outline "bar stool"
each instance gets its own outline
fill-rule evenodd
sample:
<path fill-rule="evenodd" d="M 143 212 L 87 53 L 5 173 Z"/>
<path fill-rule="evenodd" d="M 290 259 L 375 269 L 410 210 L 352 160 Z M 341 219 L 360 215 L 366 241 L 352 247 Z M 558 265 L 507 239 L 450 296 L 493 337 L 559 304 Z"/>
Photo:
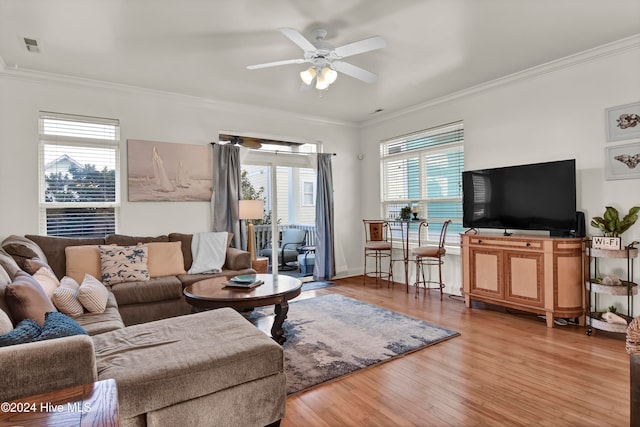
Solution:
<path fill-rule="evenodd" d="M 386 279 L 389 286 L 393 281 L 392 244 L 392 238 L 388 222 L 383 220 L 363 220 L 365 231 L 364 264 L 363 285 L 366 285 L 366 278 L 369 277 L 375 278 L 376 282 L 376 286 L 378 286 L 379 280 Z M 371 271 L 367 271 L 367 260 L 372 257 L 375 261 L 375 270 Z M 382 270 L 382 265 L 384 260 L 388 260 L 389 266 L 386 272 Z"/>
<path fill-rule="evenodd" d="M 421 230 L 429 224 L 425 222 L 420 224 L 418 231 L 418 246 L 412 250 L 412 255 L 415 256 L 416 268 L 416 280 L 414 284 L 416 291 L 415 297 L 418 297 L 420 285 L 423 285 L 426 294 L 426 289 L 438 289 L 429 285 L 433 284 L 437 284 L 440 291 L 440 301 L 442 297 L 444 285 L 442 278 L 442 269 L 443 259 L 446 253 L 445 244 L 445 239 L 448 227 L 452 220 L 446 220 L 442 226 L 438 246 L 422 246 L 421 237 Z M 438 281 L 431 280 L 429 274 L 429 281 L 425 277 L 425 267 L 438 265 Z"/>

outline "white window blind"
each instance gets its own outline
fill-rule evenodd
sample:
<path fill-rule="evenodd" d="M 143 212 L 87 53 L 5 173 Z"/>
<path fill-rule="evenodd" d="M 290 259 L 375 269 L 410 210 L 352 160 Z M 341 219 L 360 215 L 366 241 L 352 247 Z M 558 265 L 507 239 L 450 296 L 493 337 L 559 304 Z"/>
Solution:
<path fill-rule="evenodd" d="M 120 202 L 119 195 L 119 120 L 88 117 L 45 112 L 41 112 L 39 120 L 40 146 L 39 172 L 40 186 L 40 233 L 55 236 L 78 237 L 99 237 L 116 232 L 117 213 Z"/>
<path fill-rule="evenodd" d="M 382 203 L 383 215 L 390 219 L 399 218 L 401 209 L 408 205 L 414 210 L 417 206 L 418 218 L 428 220 L 428 239 L 434 241 L 438 240 L 442 224 L 448 219 L 452 220 L 447 236 L 447 242 L 452 243 L 460 242 L 459 234 L 462 230 L 462 185 L 461 176 L 464 165 L 464 129 L 462 121 L 383 141 L 380 146 Z M 412 227 L 411 239 L 415 239 L 417 227 Z"/>

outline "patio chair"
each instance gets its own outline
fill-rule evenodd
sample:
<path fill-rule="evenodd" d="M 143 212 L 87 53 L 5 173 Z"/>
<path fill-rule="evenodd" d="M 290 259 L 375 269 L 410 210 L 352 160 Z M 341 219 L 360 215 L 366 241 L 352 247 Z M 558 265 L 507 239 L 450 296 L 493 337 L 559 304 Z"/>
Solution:
<path fill-rule="evenodd" d="M 278 268 L 281 270 L 295 269 L 288 265 L 288 263 L 297 261 L 297 257 L 301 253 L 301 249 L 305 244 L 308 231 L 294 228 L 284 229 L 282 233 L 282 238 L 279 244 L 277 256 Z M 273 263 L 272 256 L 272 248 L 269 243 L 268 246 L 260 251 L 260 255 L 269 258 L 271 263 Z"/>

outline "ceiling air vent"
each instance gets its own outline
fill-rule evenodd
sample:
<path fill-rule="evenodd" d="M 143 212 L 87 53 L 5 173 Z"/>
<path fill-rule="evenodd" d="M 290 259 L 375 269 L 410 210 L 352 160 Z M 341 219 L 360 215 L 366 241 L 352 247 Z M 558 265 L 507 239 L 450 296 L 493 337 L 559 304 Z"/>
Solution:
<path fill-rule="evenodd" d="M 24 36 L 24 40 L 26 48 L 29 52 L 35 53 L 39 53 L 39 49 L 37 40 L 25 37 Z"/>

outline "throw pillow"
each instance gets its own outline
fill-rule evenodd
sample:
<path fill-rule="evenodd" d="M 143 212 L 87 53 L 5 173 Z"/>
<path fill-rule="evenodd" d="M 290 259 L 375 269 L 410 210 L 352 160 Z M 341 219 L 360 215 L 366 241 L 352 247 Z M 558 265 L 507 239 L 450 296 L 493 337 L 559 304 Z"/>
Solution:
<path fill-rule="evenodd" d="M 78 293 L 79 285 L 73 278 L 66 276 L 61 279 L 59 287 L 53 292 L 52 301 L 59 311 L 70 316 L 75 317 L 82 315 L 84 312 L 84 308 L 78 299 Z"/>
<path fill-rule="evenodd" d="M 211 273 L 215 273 L 220 272 L 226 259 L 227 243 L 228 232 L 202 232 L 200 233 L 194 233 L 192 243 L 193 264 L 189 270 L 188 274 Z"/>
<path fill-rule="evenodd" d="M 101 277 L 102 273 L 102 269 L 99 246 L 97 245 L 84 245 L 80 246 L 68 246 L 65 248 L 66 264 L 66 271 L 65 275 L 73 278 L 76 282 L 80 283 L 83 281 L 86 274 L 92 275 L 94 277 Z"/>
<path fill-rule="evenodd" d="M 40 268 L 45 267 L 53 271 L 49 265 L 41 259 L 36 257 L 37 258 L 26 259 L 24 262 L 23 269 L 27 272 L 32 275 L 36 273 Z"/>
<path fill-rule="evenodd" d="M 62 313 L 56 312 L 46 313 L 44 324 L 40 335 L 36 337 L 34 341 L 40 341 L 77 335 L 88 335 L 85 329 L 75 320 Z"/>
<path fill-rule="evenodd" d="M 7 313 L 2 310 L 0 310 L 0 334 L 5 334 L 13 330 L 14 329 L 13 324 Z"/>
<path fill-rule="evenodd" d="M 42 327 L 37 323 L 31 319 L 26 319 L 17 324 L 16 328 L 11 331 L 0 336 L 0 347 L 8 346 L 33 342 L 42 333 Z"/>
<path fill-rule="evenodd" d="M 148 251 L 148 260 L 147 264 L 150 277 L 155 277 L 185 274 L 184 261 L 182 250 L 182 244 L 179 242 L 155 242 L 147 243 Z"/>
<path fill-rule="evenodd" d="M 59 282 L 57 278 L 51 269 L 47 267 L 42 267 L 35 272 L 32 277 L 37 280 L 42 287 L 48 297 L 51 298 L 54 292 L 59 286 Z"/>
<path fill-rule="evenodd" d="M 148 253 L 148 248 L 146 245 L 126 246 L 114 246 L 100 245 L 99 248 L 102 267 L 102 281 L 106 284 L 111 285 L 124 282 L 137 281 L 145 281 L 149 280 L 149 272 L 147 267 Z"/>
<path fill-rule="evenodd" d="M 15 322 L 20 322 L 25 319 L 31 319 L 35 321 L 40 325 L 44 324 L 44 315 L 48 312 L 57 311 L 53 304 L 40 285 L 32 276 L 25 272 L 19 271 L 11 284 L 6 286 L 5 295 L 5 300 L 12 316 Z"/>
<path fill-rule="evenodd" d="M 46 262 L 48 262 L 44 253 L 38 244 L 28 238 L 15 235 L 12 235 L 3 240 L 2 247 L 5 251 L 13 257 L 21 268 L 24 260 L 34 258 L 36 257 L 41 259 Z"/>
<path fill-rule="evenodd" d="M 109 292 L 105 286 L 97 279 L 87 274 L 84 279 L 78 290 L 77 297 L 82 306 L 92 313 L 103 313 L 106 308 Z"/>

